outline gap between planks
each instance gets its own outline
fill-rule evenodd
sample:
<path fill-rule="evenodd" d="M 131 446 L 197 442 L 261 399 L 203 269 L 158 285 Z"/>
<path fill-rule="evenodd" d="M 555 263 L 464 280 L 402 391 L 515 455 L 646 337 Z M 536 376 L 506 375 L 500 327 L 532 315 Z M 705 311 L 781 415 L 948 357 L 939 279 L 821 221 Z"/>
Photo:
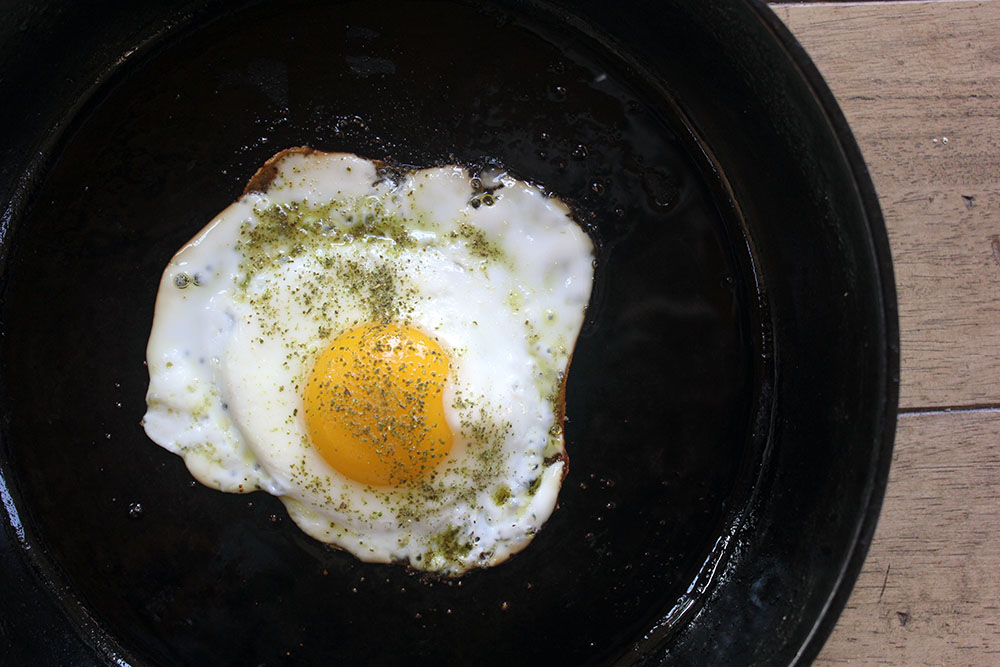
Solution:
<path fill-rule="evenodd" d="M 899 418 L 903 418 L 912 416 L 933 415 L 960 414 L 989 414 L 1000 413 L 1000 405 L 968 405 L 966 406 L 950 406 L 915 408 L 903 408 L 898 411 Z"/>

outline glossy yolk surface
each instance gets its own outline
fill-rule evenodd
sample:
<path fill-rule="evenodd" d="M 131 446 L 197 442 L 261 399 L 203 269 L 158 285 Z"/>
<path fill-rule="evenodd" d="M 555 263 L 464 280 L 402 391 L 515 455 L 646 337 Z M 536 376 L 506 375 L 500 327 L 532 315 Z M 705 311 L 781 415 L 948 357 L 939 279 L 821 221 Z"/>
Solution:
<path fill-rule="evenodd" d="M 418 330 L 398 324 L 366 323 L 345 331 L 320 355 L 306 384 L 303 397 L 307 430 L 313 445 L 330 465 L 345 475 L 361 483 L 376 485 L 399 485 L 419 478 L 435 467 L 451 449 L 453 437 L 445 419 L 442 394 L 449 371 L 449 361 L 437 343 Z"/>

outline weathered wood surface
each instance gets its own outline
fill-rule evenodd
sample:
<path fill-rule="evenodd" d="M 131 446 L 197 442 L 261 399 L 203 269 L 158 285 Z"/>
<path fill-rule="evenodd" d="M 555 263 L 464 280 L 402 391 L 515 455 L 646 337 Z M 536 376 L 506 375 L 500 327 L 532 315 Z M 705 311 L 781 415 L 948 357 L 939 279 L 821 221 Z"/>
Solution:
<path fill-rule="evenodd" d="M 903 415 L 900 420 L 897 443 L 883 513 L 869 554 L 845 611 L 816 663 L 820 665 L 851 663 L 863 665 L 1000 665 L 1000 522 L 996 513 L 1000 502 L 1000 413 L 992 411 Z"/>
<path fill-rule="evenodd" d="M 807 49 L 837 97 L 855 133 L 879 193 L 890 236 L 897 278 L 902 346 L 901 415 L 890 481 L 881 520 L 865 566 L 841 619 L 819 657 L 818 664 L 907 665 L 1000 665 L 1000 1 L 947 0 L 931 2 L 775 4 L 771 6 Z"/>

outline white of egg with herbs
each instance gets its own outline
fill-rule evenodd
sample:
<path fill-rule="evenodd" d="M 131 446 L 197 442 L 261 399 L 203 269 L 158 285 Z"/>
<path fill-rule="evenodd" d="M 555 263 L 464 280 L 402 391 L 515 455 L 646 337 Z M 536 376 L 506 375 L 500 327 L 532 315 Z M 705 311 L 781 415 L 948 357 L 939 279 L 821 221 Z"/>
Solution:
<path fill-rule="evenodd" d="M 149 380 L 144 427 L 151 440 L 182 457 L 192 475 L 204 485 L 227 492 L 265 491 L 281 499 L 294 522 L 312 538 L 340 547 L 365 562 L 394 562 L 449 577 L 498 564 L 527 545 L 553 512 L 568 462 L 562 433 L 565 377 L 592 290 L 594 245 L 563 203 L 532 185 L 498 172 L 480 180 L 458 165 L 399 172 L 355 155 L 298 148 L 280 152 L 255 174 L 242 197 L 216 217 L 173 257 L 161 278 L 147 353 Z"/>

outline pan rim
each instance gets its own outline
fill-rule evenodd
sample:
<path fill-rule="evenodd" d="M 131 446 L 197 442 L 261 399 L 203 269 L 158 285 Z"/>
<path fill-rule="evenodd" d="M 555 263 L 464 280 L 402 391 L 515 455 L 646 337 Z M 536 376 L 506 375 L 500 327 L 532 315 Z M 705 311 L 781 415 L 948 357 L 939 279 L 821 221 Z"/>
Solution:
<path fill-rule="evenodd" d="M 808 664 L 817 656 L 833 630 L 849 598 L 868 553 L 879 518 L 888 482 L 898 415 L 900 364 L 900 339 L 897 295 L 888 233 L 876 190 L 859 145 L 836 98 L 817 67 L 802 45 L 764 0 L 748 0 L 751 7 L 805 81 L 822 109 L 836 136 L 849 166 L 867 224 L 867 235 L 878 272 L 881 321 L 885 344 L 882 356 L 885 385 L 882 389 L 877 421 L 881 423 L 878 440 L 872 445 L 877 454 L 866 491 L 865 512 L 859 519 L 851 548 L 821 613 L 807 633 L 791 664 Z"/>

